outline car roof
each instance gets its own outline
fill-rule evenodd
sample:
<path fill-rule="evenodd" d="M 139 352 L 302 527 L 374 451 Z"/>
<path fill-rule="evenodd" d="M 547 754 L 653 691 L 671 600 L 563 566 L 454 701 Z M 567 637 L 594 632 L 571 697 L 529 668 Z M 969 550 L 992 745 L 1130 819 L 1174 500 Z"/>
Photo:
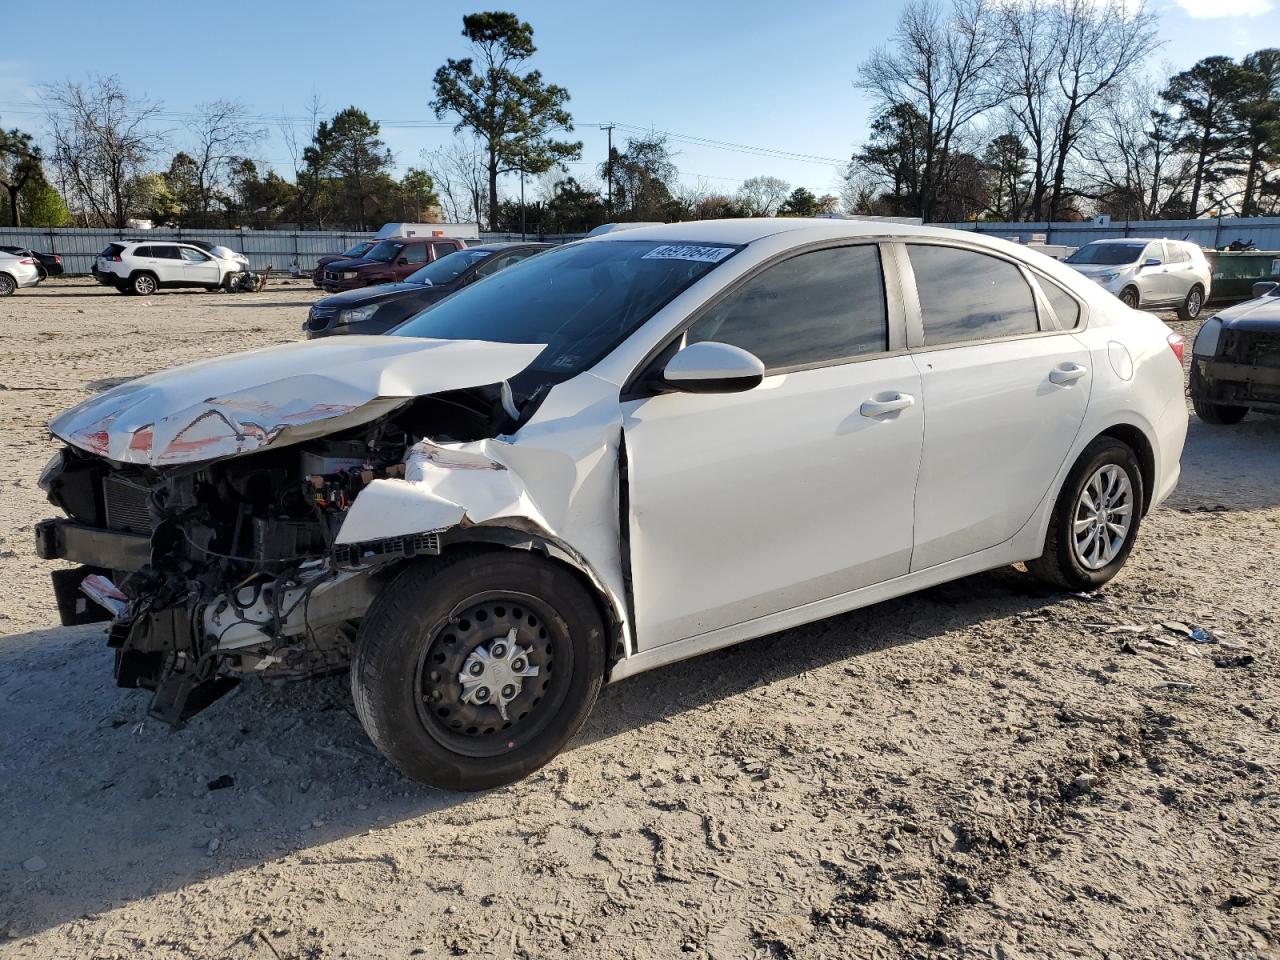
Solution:
<path fill-rule="evenodd" d="M 582 242 L 595 243 L 654 241 L 715 243 L 741 245 L 782 233 L 806 233 L 817 239 L 886 236 L 952 238 L 962 237 L 981 245 L 990 239 L 974 232 L 922 226 L 884 220 L 865 220 L 822 218 L 747 218 L 695 221 L 642 227 L 585 238 Z M 804 242 L 803 237 L 797 237 L 797 242 Z"/>
<path fill-rule="evenodd" d="M 1091 241 L 1088 245 L 1123 244 L 1133 244 L 1157 242 L 1183 243 L 1198 246 L 1190 241 L 1164 237 L 1126 237 L 1124 238 L 1108 238 Z"/>
<path fill-rule="evenodd" d="M 495 241 L 464 248 L 469 251 L 481 250 L 486 251 L 495 251 L 529 247 L 542 248 L 555 246 L 551 243 L 530 241 L 526 242 L 516 241 Z"/>

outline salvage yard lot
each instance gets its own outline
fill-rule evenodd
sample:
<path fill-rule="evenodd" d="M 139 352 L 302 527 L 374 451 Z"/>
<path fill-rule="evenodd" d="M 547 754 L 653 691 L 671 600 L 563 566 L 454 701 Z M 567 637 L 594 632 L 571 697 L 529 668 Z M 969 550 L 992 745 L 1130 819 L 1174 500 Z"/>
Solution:
<path fill-rule="evenodd" d="M 277 687 L 248 683 L 177 733 L 145 717 L 146 694 L 115 689 L 100 627 L 58 629 L 45 565 L 32 555 L 32 524 L 50 511 L 34 480 L 52 452 L 45 421 L 108 380 L 236 350 L 296 339 L 315 290 L 305 280 L 242 296 L 180 292 L 135 299 L 78 279 L 24 291 L 0 304 L 0 802 L 0 957 L 551 957 L 820 957 L 941 955 L 1031 957 L 1280 955 L 1280 681 L 1276 675 L 1280 578 L 1280 420 L 1253 416 L 1232 429 L 1192 421 L 1179 490 L 1146 521 L 1125 572 L 1095 596 L 1049 595 L 1016 569 L 993 572 L 733 648 L 611 686 L 572 748 L 527 781 L 479 795 L 446 795 L 406 781 L 373 751 L 353 714 L 345 678 Z M 1219 643 L 1193 643 L 1181 626 L 1215 630 Z"/>

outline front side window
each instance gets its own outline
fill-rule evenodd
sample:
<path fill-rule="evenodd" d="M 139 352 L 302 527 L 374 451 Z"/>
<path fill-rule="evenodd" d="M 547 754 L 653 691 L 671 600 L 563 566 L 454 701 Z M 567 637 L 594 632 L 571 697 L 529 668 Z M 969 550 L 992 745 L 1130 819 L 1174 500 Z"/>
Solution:
<path fill-rule="evenodd" d="M 530 390 L 541 384 L 565 380 L 593 366 L 672 299 L 734 254 L 738 248 L 730 245 L 617 240 L 568 244 L 519 263 L 432 305 L 394 330 L 391 335 L 547 345 L 513 387 Z M 455 253 L 432 266 L 442 265 L 463 253 Z"/>
<path fill-rule="evenodd" d="M 1156 260 L 1162 263 L 1166 262 L 1166 256 L 1163 243 L 1154 242 L 1149 244 L 1143 256 L 1143 263 L 1149 260 Z"/>
<path fill-rule="evenodd" d="M 405 260 L 409 264 L 424 264 L 427 260 L 427 247 L 423 244 L 409 245 L 403 252 L 401 258 Z"/>
<path fill-rule="evenodd" d="M 888 324 L 878 247 L 872 244 L 813 251 L 796 256 L 768 268 L 746 282 L 696 321 L 688 330 L 688 342 L 719 341 L 743 348 L 758 357 L 768 370 L 832 362 L 887 350 Z"/>
<path fill-rule="evenodd" d="M 477 275 L 481 277 L 488 276 L 528 258 L 534 251 L 517 251 L 509 253 L 500 253 L 491 258 L 477 269 Z"/>
<path fill-rule="evenodd" d="M 194 263 L 202 263 L 207 261 L 212 258 L 200 251 L 192 248 L 181 248 L 181 255 L 184 260 Z"/>
<path fill-rule="evenodd" d="M 403 242 L 381 241 L 374 246 L 365 255 L 365 259 L 378 262 L 390 263 L 398 257 L 400 252 L 405 246 Z"/>
<path fill-rule="evenodd" d="M 908 249 L 923 318 L 925 346 L 930 346 L 1030 334 L 1039 331 L 1033 294 L 1018 267 L 1011 263 L 982 253 L 951 247 L 911 244 Z"/>

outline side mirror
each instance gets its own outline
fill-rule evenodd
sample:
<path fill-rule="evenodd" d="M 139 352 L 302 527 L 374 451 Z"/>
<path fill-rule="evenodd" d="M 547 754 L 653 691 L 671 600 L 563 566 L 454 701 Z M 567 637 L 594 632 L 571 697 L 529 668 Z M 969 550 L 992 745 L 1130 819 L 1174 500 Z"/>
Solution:
<path fill-rule="evenodd" d="M 1157 258 L 1148 258 L 1140 265 L 1143 267 L 1151 267 L 1160 266 L 1163 262 Z"/>
<path fill-rule="evenodd" d="M 661 380 L 655 386 L 661 391 L 699 393 L 728 393 L 748 391 L 759 385 L 764 377 L 765 367 L 760 359 L 744 349 L 725 343 L 707 341 L 688 345 L 673 356 L 663 369 Z"/>
<path fill-rule="evenodd" d="M 402 257 L 397 260 L 397 264 L 403 266 L 408 265 L 408 261 L 406 257 Z"/>
<path fill-rule="evenodd" d="M 1253 284 L 1251 290 L 1253 298 L 1257 298 L 1267 296 L 1280 296 L 1280 284 L 1275 281 L 1261 281 Z"/>

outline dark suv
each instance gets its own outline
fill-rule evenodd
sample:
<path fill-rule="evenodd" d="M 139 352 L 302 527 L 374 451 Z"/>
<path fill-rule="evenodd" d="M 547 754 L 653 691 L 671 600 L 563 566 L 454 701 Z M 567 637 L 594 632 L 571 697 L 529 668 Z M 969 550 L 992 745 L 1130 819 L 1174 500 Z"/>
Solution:
<path fill-rule="evenodd" d="M 328 292 L 339 292 L 374 285 L 401 281 L 425 265 L 464 248 L 464 241 L 454 238 L 401 238 L 382 239 L 360 257 L 335 261 L 325 266 L 322 287 Z"/>
<path fill-rule="evenodd" d="M 303 328 L 309 339 L 341 334 L 382 334 L 406 319 L 463 287 L 550 248 L 550 243 L 491 243 L 458 251 L 422 267 L 402 282 L 370 289 L 351 290 L 318 300 L 312 307 Z"/>
<path fill-rule="evenodd" d="M 325 268 L 330 264 L 340 260 L 349 259 L 358 259 L 374 247 L 380 241 L 374 240 L 364 240 L 358 242 L 341 254 L 332 254 L 319 257 L 317 261 L 317 265 L 312 275 L 313 286 L 323 287 Z"/>

